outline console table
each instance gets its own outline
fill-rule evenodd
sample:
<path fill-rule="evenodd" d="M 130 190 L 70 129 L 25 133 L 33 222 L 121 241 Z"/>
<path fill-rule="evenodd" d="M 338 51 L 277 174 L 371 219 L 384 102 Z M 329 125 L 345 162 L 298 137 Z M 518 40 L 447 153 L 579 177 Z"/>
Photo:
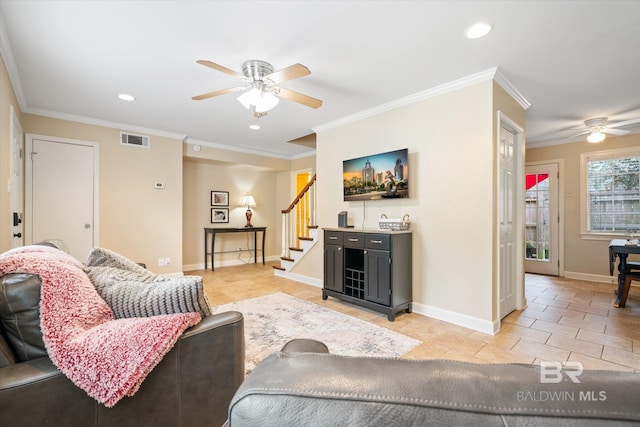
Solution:
<path fill-rule="evenodd" d="M 330 296 L 386 314 L 389 321 L 393 321 L 396 313 L 403 310 L 410 314 L 412 310 L 412 235 L 410 231 L 369 230 L 361 229 L 334 229 L 324 228 L 324 275 L 322 295 L 324 301 Z"/>
<path fill-rule="evenodd" d="M 204 259 L 205 271 L 207 268 L 207 245 L 208 235 L 212 234 L 210 250 L 211 248 L 211 263 L 212 271 L 214 271 L 214 253 L 216 234 L 223 233 L 253 233 L 254 239 L 254 263 L 257 263 L 257 233 L 262 231 L 262 263 L 265 264 L 264 248 L 265 244 L 266 227 L 244 227 L 238 228 L 232 227 L 216 228 L 204 227 Z"/>

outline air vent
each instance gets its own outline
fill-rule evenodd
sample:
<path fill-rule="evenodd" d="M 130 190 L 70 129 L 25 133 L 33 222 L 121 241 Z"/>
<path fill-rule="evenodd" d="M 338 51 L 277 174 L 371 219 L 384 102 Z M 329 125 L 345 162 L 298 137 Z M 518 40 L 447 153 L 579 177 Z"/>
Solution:
<path fill-rule="evenodd" d="M 140 135 L 121 132 L 121 144 L 124 145 L 136 146 L 140 147 L 144 147 L 149 148 L 149 137 L 144 135 Z"/>

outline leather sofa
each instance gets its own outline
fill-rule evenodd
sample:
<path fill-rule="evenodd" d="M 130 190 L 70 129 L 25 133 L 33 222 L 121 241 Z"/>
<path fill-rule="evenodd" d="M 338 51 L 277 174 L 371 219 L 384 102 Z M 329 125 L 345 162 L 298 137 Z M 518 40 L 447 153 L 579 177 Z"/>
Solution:
<path fill-rule="evenodd" d="M 258 426 L 386 426 L 572 426 L 637 425 L 640 421 L 640 374 L 626 372 L 580 371 L 573 366 L 563 369 L 520 364 L 475 364 L 446 360 L 410 360 L 330 355 L 322 343 L 310 340 L 295 340 L 259 363 L 247 377 L 234 396 L 229 409 L 229 427 Z"/>
<path fill-rule="evenodd" d="M 134 396 L 125 398 L 111 408 L 107 408 L 90 397 L 56 368 L 46 354 L 37 354 L 24 361 L 15 354 L 16 347 L 7 339 L 6 324 L 0 322 L 0 426 L 137 426 L 220 426 L 225 423 L 230 400 L 244 378 L 244 320 L 239 312 L 227 312 L 203 318 L 199 324 L 186 330 L 174 346 L 150 373 Z M 20 304 L 38 310 L 40 277 L 29 274 L 6 274 L 0 278 L 3 291 L 19 292 Z M 21 353 L 37 353 L 38 349 L 20 348 Z"/>

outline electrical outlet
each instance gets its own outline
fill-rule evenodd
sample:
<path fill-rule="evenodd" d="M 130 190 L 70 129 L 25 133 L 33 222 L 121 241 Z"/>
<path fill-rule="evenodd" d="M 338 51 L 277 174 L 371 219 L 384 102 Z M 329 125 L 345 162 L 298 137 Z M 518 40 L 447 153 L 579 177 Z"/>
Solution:
<path fill-rule="evenodd" d="M 241 246 L 237 246 L 237 251 L 239 252 L 243 251 L 242 250 Z"/>
<path fill-rule="evenodd" d="M 158 266 L 162 267 L 165 266 L 165 258 L 159 258 L 158 261 Z"/>
<path fill-rule="evenodd" d="M 169 266 L 171 263 L 171 259 L 170 257 L 166 257 L 164 260 L 165 262 L 165 266 Z"/>

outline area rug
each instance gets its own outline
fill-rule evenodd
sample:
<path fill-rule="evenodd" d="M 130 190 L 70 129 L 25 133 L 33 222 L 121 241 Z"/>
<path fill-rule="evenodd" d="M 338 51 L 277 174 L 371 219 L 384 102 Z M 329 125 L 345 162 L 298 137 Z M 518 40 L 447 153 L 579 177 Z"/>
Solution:
<path fill-rule="evenodd" d="M 243 313 L 246 345 L 246 354 L 245 367 L 248 374 L 258 362 L 270 354 L 280 350 L 284 344 L 295 338 L 310 338 L 325 342 L 331 353 L 352 356 L 399 357 L 419 345 L 421 341 L 322 306 L 282 293 L 276 293 L 214 307 L 213 312 L 237 311 Z"/>

